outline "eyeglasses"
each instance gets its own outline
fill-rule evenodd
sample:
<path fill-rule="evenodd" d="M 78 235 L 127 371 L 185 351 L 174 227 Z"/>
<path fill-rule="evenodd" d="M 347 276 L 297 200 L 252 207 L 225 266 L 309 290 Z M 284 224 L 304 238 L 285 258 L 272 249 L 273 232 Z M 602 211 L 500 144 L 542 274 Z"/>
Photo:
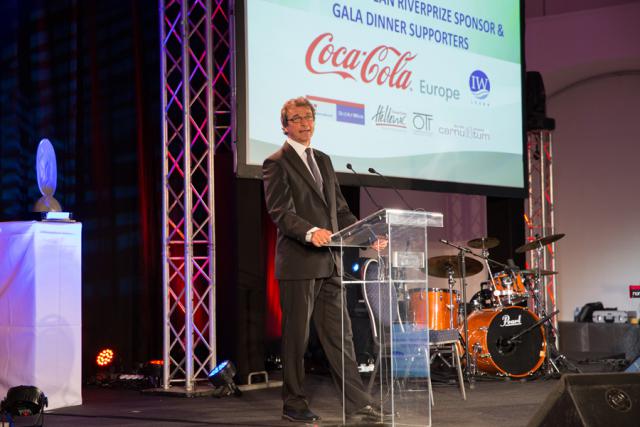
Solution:
<path fill-rule="evenodd" d="M 310 121 L 314 121 L 314 116 L 311 114 L 310 114 L 303 116 L 299 116 L 297 115 L 291 118 L 287 118 L 288 122 L 291 122 L 297 124 L 303 121 L 304 120 L 308 122 Z"/>

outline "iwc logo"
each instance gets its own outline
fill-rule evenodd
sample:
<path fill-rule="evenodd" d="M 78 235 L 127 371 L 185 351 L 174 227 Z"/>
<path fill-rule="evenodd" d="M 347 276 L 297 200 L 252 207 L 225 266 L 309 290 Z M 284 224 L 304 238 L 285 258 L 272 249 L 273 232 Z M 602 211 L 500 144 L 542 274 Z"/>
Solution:
<path fill-rule="evenodd" d="M 485 100 L 488 96 L 490 92 L 491 88 L 490 81 L 487 75 L 483 71 L 479 70 L 474 70 L 471 74 L 469 78 L 469 87 L 472 94 L 476 99 L 481 100 Z"/>

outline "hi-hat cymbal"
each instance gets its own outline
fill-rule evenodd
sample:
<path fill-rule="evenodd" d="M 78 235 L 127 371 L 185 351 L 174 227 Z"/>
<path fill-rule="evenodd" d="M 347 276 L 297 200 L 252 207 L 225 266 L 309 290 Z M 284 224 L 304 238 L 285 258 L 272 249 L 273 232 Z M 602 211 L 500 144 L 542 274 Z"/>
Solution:
<path fill-rule="evenodd" d="M 490 249 L 498 246 L 500 243 L 499 239 L 492 237 L 483 237 L 479 238 L 473 239 L 467 242 L 467 246 L 477 249 Z"/>
<path fill-rule="evenodd" d="M 517 253 L 522 253 L 527 251 L 536 249 L 540 247 L 554 242 L 564 237 L 565 236 L 564 232 L 559 234 L 555 234 L 539 238 L 535 240 L 525 244 L 519 247 L 514 251 Z"/>
<path fill-rule="evenodd" d="M 518 272 L 524 275 L 534 275 L 538 274 L 538 270 L 536 269 L 523 269 Z M 545 276 L 558 274 L 558 272 L 557 271 L 545 270 L 540 270 L 540 273 L 539 271 L 540 276 Z"/>
<path fill-rule="evenodd" d="M 449 272 L 452 272 L 453 277 L 457 278 L 461 277 L 461 267 L 459 264 L 459 257 L 456 255 L 446 255 L 444 256 L 438 256 L 429 258 L 428 263 L 428 275 L 436 277 L 445 278 L 449 277 Z M 465 257 L 465 272 L 467 277 L 474 275 L 482 271 L 483 267 L 482 263 L 470 257 Z"/>

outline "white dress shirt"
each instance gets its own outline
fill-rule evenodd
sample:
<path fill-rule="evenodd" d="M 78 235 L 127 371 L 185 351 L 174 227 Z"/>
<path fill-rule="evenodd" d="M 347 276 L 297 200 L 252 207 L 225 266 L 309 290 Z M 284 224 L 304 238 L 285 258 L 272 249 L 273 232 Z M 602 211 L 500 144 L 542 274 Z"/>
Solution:
<path fill-rule="evenodd" d="M 305 155 L 305 150 L 310 147 L 295 141 L 290 138 L 287 138 L 286 142 L 292 146 L 303 162 L 310 174 L 313 179 L 313 174 L 310 166 L 308 163 L 306 153 Z M 305 241 L 310 243 L 312 234 L 320 228 L 315 226 L 308 230 L 305 236 Z M 313 153 L 313 149 L 311 148 L 312 159 L 314 159 Z"/>

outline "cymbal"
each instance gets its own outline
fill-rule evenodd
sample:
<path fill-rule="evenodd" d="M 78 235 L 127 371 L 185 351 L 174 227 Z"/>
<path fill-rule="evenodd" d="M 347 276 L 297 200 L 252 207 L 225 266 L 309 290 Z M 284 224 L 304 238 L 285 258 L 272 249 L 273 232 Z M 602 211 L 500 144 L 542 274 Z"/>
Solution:
<path fill-rule="evenodd" d="M 519 271 L 521 274 L 526 275 L 535 275 L 538 273 L 537 269 L 524 269 Z M 540 275 L 543 276 L 554 275 L 559 273 L 557 271 L 545 270 L 540 270 Z"/>
<path fill-rule="evenodd" d="M 482 237 L 480 238 L 473 239 L 467 242 L 467 245 L 472 248 L 481 249 L 490 249 L 498 246 L 500 243 L 499 239 L 492 237 Z"/>
<path fill-rule="evenodd" d="M 525 244 L 519 247 L 514 251 L 517 253 L 522 253 L 527 251 L 536 249 L 541 246 L 547 245 L 563 238 L 566 235 L 563 233 L 559 234 L 555 234 L 539 238 L 535 240 Z"/>
<path fill-rule="evenodd" d="M 456 255 L 447 255 L 443 256 L 439 256 L 428 258 L 428 274 L 431 276 L 443 278 L 447 278 L 450 270 L 452 271 L 453 277 L 460 278 L 461 274 L 459 262 L 459 257 Z M 467 277 L 474 275 L 482 271 L 483 267 L 482 263 L 470 257 L 465 257 L 465 272 Z"/>

